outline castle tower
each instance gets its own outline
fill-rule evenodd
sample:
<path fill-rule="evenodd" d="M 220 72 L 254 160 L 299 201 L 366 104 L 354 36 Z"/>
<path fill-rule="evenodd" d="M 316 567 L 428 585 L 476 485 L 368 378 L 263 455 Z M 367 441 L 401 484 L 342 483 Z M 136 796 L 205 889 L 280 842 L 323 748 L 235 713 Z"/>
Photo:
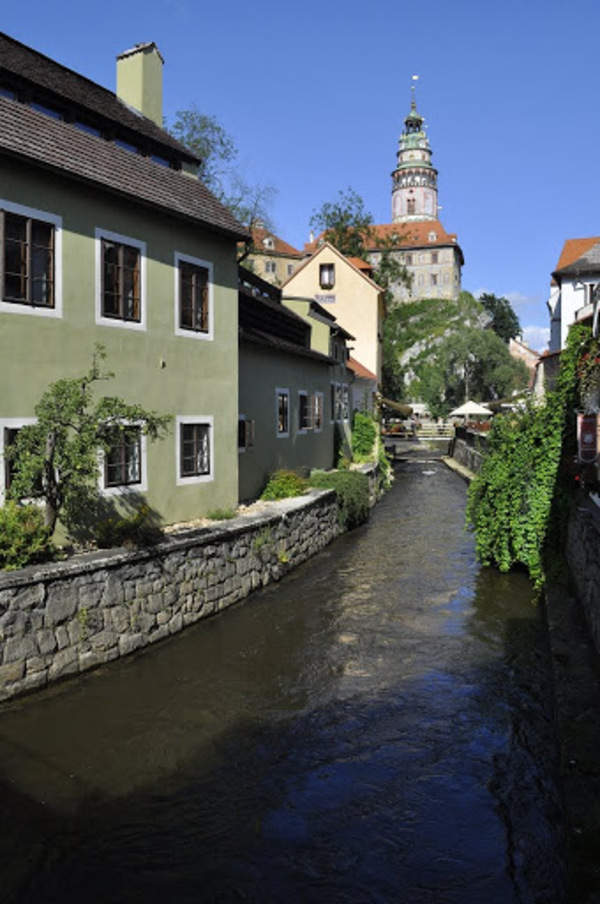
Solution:
<path fill-rule="evenodd" d="M 423 127 L 424 120 L 417 110 L 413 84 L 410 111 L 404 122 L 404 129 L 399 140 L 396 169 L 392 173 L 393 184 L 392 191 L 392 223 L 401 223 L 425 221 L 436 221 L 438 217 L 437 188 L 437 171 L 431 164 L 432 153 L 427 135 Z"/>

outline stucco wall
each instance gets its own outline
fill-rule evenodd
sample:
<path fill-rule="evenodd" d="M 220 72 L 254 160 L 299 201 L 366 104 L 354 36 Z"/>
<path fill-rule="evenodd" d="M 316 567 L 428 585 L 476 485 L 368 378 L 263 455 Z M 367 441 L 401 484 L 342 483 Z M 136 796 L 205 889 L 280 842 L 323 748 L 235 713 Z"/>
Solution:
<path fill-rule="evenodd" d="M 62 218 L 61 249 L 57 263 L 62 279 L 62 317 L 33 314 L 17 304 L 0 313 L 0 385 L 11 388 L 0 397 L 0 420 L 32 417 L 34 406 L 49 383 L 63 377 L 71 377 L 88 372 L 95 343 L 101 343 L 107 350 L 106 368 L 114 373 L 114 379 L 99 386 L 103 394 L 122 396 L 127 402 L 172 415 L 213 418 L 214 479 L 186 486 L 177 484 L 177 440 L 175 425 L 165 440 L 149 444 L 147 463 L 148 488 L 146 495 L 149 505 L 160 513 L 166 523 L 188 520 L 217 507 L 237 505 L 237 272 L 234 241 L 221 239 L 199 228 L 100 193 L 52 175 L 5 163 L 0 176 L 0 199 L 26 206 Z M 97 228 L 145 244 L 146 328 L 130 328 L 121 321 L 96 323 L 96 293 L 99 280 Z M 175 251 L 210 263 L 213 268 L 214 338 L 175 335 Z"/>
<path fill-rule="evenodd" d="M 339 532 L 335 492 L 312 490 L 308 496 L 273 503 L 265 513 L 243 516 L 215 527 L 201 529 L 171 539 L 152 549 L 131 551 L 118 550 L 81 556 L 70 561 L 0 574 L 0 701 L 44 686 L 67 675 L 82 672 L 122 656 L 179 632 L 186 626 L 235 604 L 255 589 L 275 580 L 331 542 Z"/>

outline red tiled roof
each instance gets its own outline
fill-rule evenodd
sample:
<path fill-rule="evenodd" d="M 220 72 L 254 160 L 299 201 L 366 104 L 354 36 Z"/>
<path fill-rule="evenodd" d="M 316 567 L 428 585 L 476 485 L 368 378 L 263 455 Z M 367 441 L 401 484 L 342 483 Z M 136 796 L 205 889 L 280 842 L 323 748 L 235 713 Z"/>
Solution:
<path fill-rule="evenodd" d="M 252 237 L 256 252 L 264 252 L 270 254 L 277 254 L 284 255 L 288 257 L 302 257 L 302 253 L 297 249 L 281 239 L 272 232 L 263 227 L 254 226 L 252 230 Z M 264 243 L 264 239 L 271 239 L 273 243 L 273 248 L 267 247 Z"/>
<path fill-rule="evenodd" d="M 448 234 L 439 220 L 428 221 L 405 223 L 377 224 L 371 227 L 375 237 L 375 242 L 370 244 L 374 251 L 377 247 L 377 239 L 390 239 L 397 236 L 400 247 L 420 247 L 457 244 L 457 234 Z"/>
<path fill-rule="evenodd" d="M 347 366 L 357 377 L 370 380 L 377 382 L 377 376 L 369 370 L 354 358 L 350 355 L 347 362 Z"/>
<path fill-rule="evenodd" d="M 72 124 L 52 118 L 17 101 L 0 97 L 0 156 L 11 157 L 58 173 L 140 203 L 230 235 L 234 239 L 245 238 L 245 231 L 233 216 L 197 178 L 164 167 L 147 158 L 124 149 L 107 140 L 82 131 Z"/>
<path fill-rule="evenodd" d="M 456 234 L 447 233 L 440 220 L 419 222 L 375 224 L 370 227 L 372 241 L 366 240 L 366 249 L 373 252 L 379 249 L 378 241 L 396 238 L 401 249 L 455 245 L 459 248 Z M 323 243 L 323 234 L 315 240 L 304 245 L 305 254 L 313 254 Z"/>
<path fill-rule="evenodd" d="M 348 257 L 347 260 L 355 266 L 358 270 L 371 272 L 372 268 L 371 264 L 360 258 L 354 257 Z"/>
<path fill-rule="evenodd" d="M 575 262 L 588 251 L 597 244 L 600 243 L 600 237 L 589 237 L 591 238 L 569 239 L 565 241 L 558 263 L 555 271 L 559 271 Z"/>

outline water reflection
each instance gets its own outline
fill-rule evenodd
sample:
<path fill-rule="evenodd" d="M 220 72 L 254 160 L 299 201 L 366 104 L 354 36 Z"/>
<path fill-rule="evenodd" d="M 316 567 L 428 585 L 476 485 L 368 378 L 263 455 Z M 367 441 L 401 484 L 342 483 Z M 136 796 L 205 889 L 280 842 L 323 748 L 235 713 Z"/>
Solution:
<path fill-rule="evenodd" d="M 406 465 L 369 525 L 345 537 L 281 583 L 256 594 L 251 601 L 150 651 L 8 708 L 0 719 L 1 778 L 7 793 L 0 840 L 11 855 L 7 871 L 10 900 L 333 902 L 558 902 L 562 901 L 561 814 L 555 780 L 556 761 L 547 702 L 548 673 L 543 629 L 530 585 L 522 575 L 503 576 L 477 568 L 470 536 L 463 530 L 464 484 L 441 466 Z"/>

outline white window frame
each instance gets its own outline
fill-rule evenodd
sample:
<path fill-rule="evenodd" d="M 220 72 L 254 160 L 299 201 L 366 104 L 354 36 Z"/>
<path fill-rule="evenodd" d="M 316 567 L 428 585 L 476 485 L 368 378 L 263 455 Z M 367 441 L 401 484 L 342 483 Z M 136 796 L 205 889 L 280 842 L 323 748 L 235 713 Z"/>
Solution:
<path fill-rule="evenodd" d="M 95 320 L 96 324 L 113 328 L 138 331 L 146 331 L 147 306 L 146 289 L 147 282 L 146 277 L 146 262 L 147 258 L 146 243 L 136 239 L 98 227 L 95 229 L 96 259 L 96 281 L 95 292 L 96 296 L 95 313 Z M 102 315 L 102 244 L 103 240 L 125 245 L 138 249 L 140 253 L 140 321 L 129 321 L 118 318 L 109 318 Z"/>
<path fill-rule="evenodd" d="M 5 429 L 17 430 L 23 427 L 35 424 L 37 421 L 37 417 L 21 417 L 19 418 L 4 418 L 0 419 L 0 505 L 4 504 L 6 500 L 6 495 L 8 488 L 5 481 L 6 472 L 5 469 Z"/>
<path fill-rule="evenodd" d="M 147 437 L 143 431 L 143 424 L 135 421 L 124 421 L 119 425 L 126 427 L 136 427 L 140 429 L 140 458 L 141 480 L 139 483 L 126 484 L 115 486 L 105 486 L 105 454 L 104 450 L 100 450 L 98 458 L 99 460 L 99 477 L 98 484 L 101 494 L 108 497 L 121 496 L 144 492 L 148 490 L 147 442 Z"/>
<path fill-rule="evenodd" d="M 187 486 L 211 482 L 215 480 L 214 420 L 213 416 L 207 415 L 188 415 L 176 417 L 175 443 L 176 447 L 176 486 Z M 208 426 L 209 430 L 209 437 L 210 441 L 209 450 L 209 474 L 185 476 L 181 476 L 181 426 L 190 425 Z"/>
<path fill-rule="evenodd" d="M 288 438 L 290 434 L 291 413 L 290 398 L 290 390 L 286 388 L 275 387 L 275 416 L 276 436 L 281 439 Z M 279 395 L 287 395 L 287 431 L 279 432 Z"/>
<path fill-rule="evenodd" d="M 54 228 L 54 306 L 52 308 L 7 302 L 0 298 L 0 313 L 9 313 L 40 317 L 62 318 L 63 304 L 62 273 L 62 217 L 51 213 L 0 199 L 0 209 L 10 213 L 37 220 L 51 224 Z"/>
<path fill-rule="evenodd" d="M 324 396 L 323 392 L 318 391 L 313 394 L 311 402 L 312 408 L 313 431 L 316 433 L 322 432 L 324 420 Z M 316 426 L 316 400 L 319 399 L 320 415 L 320 426 Z"/>
<path fill-rule="evenodd" d="M 174 295 L 175 299 L 174 322 L 175 335 L 191 339 L 210 341 L 214 340 L 214 267 L 212 262 L 201 259 L 179 252 L 174 253 L 174 274 L 175 288 Z M 180 271 L 179 267 L 180 261 L 208 270 L 208 328 L 206 332 L 186 329 L 179 326 L 180 292 Z"/>

